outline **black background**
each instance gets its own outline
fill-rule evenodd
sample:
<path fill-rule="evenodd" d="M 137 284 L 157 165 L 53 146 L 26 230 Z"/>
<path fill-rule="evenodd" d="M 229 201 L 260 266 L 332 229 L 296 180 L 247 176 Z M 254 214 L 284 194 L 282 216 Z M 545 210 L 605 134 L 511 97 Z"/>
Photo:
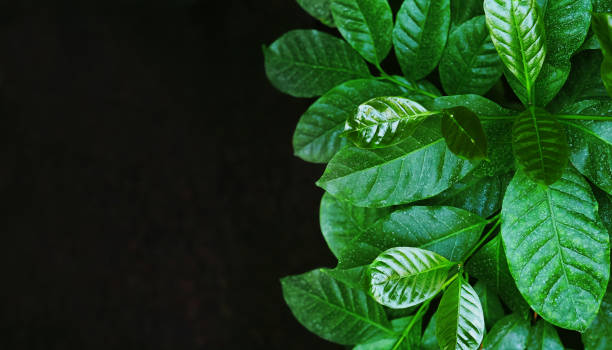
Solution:
<path fill-rule="evenodd" d="M 285 32 L 295 28 L 323 28 L 292 0 L 199 1 L 195 0 L 55 1 L 22 1 L 0 4 L 0 191 L 2 239 L 0 243 L 0 347 L 10 349 L 312 349 L 339 348 L 316 337 L 299 325 L 283 302 L 278 278 L 334 264 L 318 228 L 318 205 L 322 191 L 314 186 L 324 167 L 303 162 L 292 155 L 291 138 L 296 122 L 312 100 L 295 99 L 275 91 L 265 78 L 261 45 L 270 43 Z"/>

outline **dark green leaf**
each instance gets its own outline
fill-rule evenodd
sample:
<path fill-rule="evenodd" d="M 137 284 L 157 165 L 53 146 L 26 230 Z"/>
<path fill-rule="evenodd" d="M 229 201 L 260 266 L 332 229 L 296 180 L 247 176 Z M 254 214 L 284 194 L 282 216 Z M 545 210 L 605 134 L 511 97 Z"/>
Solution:
<path fill-rule="evenodd" d="M 385 315 L 382 306 L 378 304 L 363 291 L 349 286 L 334 279 L 321 268 L 301 275 L 285 277 L 281 281 L 285 301 L 298 321 L 310 331 L 327 340 L 342 344 L 355 344 L 367 342 L 375 338 L 383 336 L 393 336 L 395 333 Z"/>
<path fill-rule="evenodd" d="M 273 85 L 281 91 L 296 97 L 312 97 L 321 95 L 337 85 L 349 80 L 370 76 L 367 65 L 353 48 L 341 39 L 316 30 L 294 30 L 285 34 L 264 50 L 266 74 Z"/>
<path fill-rule="evenodd" d="M 381 63 L 390 51 L 392 43 L 393 20 L 391 10 L 387 0 L 332 0 L 331 10 L 333 15 L 334 21 L 342 35 L 354 49 L 358 51 L 367 61 L 377 65 Z"/>
<path fill-rule="evenodd" d="M 297 3 L 307 12 L 312 16 L 320 21 L 326 25 L 333 27 L 334 24 L 330 7 L 331 7 L 331 0 L 297 0 Z"/>
<path fill-rule="evenodd" d="M 483 0 L 462 0 L 458 1 L 454 0 L 450 2 L 451 10 L 451 25 L 454 29 L 474 17 L 484 14 L 483 7 Z"/>
<path fill-rule="evenodd" d="M 603 299 L 597 316 L 586 331 L 582 335 L 582 342 L 583 340 L 585 350 L 607 350 L 612 348 L 612 292 L 608 291 Z"/>
<path fill-rule="evenodd" d="M 461 157 L 473 160 L 477 160 L 486 158 L 487 152 L 487 143 L 485 134 L 479 119 L 477 115 L 466 107 L 458 106 L 443 110 L 441 129 L 447 145 L 452 152 Z"/>
<path fill-rule="evenodd" d="M 555 328 L 550 324 L 544 320 L 540 319 L 533 328 L 532 326 L 529 334 L 528 343 L 526 350 L 564 350 L 564 347 Z"/>
<path fill-rule="evenodd" d="M 606 192 L 612 193 L 612 121 L 572 120 L 563 122 L 567 126 L 568 138 L 570 146 L 570 159 L 575 168 Z M 566 112 L 575 115 L 586 115 L 603 116 L 612 115 L 612 101 L 604 101 L 592 100 L 590 101 L 582 101 L 571 106 L 565 109 Z"/>
<path fill-rule="evenodd" d="M 600 189 L 596 186 L 591 186 L 594 195 L 599 205 L 598 212 L 603 225 L 607 229 L 609 234 L 612 242 L 612 196 Z"/>
<path fill-rule="evenodd" d="M 479 16 L 468 21 L 459 26 L 450 36 L 449 41 L 440 62 L 439 69 L 441 82 L 444 89 L 449 95 L 462 94 L 484 94 L 498 81 L 503 72 L 503 65 L 490 38 L 484 16 Z"/>
<path fill-rule="evenodd" d="M 608 56 L 612 55 L 612 14 L 604 13 L 592 13 L 592 28 L 600 43 L 601 50 L 603 51 L 604 56 Z"/>
<path fill-rule="evenodd" d="M 360 104 L 375 97 L 384 96 L 396 96 L 408 94 L 406 90 L 394 84 L 382 82 L 372 79 L 360 79 L 346 82 L 332 89 L 320 98 L 303 114 L 298 123 L 293 138 L 293 146 L 295 155 L 307 161 L 317 163 L 327 163 L 337 151 L 347 144 L 346 138 L 339 137 L 343 130 L 347 118 L 353 115 Z"/>
<path fill-rule="evenodd" d="M 505 317 L 495 324 L 485 339 L 483 350 L 525 350 L 528 341 L 529 331 L 529 322 L 522 317 L 516 314 L 512 314 Z"/>
<path fill-rule="evenodd" d="M 430 251 L 418 248 L 408 247 L 396 247 L 385 251 L 374 260 L 369 268 L 369 272 L 371 280 L 371 287 L 370 291 L 375 300 L 384 305 L 393 308 L 404 308 L 419 304 L 436 295 L 443 285 L 449 271 L 454 264 L 442 256 Z"/>
<path fill-rule="evenodd" d="M 504 311 L 501 303 L 497 295 L 480 280 L 474 287 L 482 306 L 484 317 L 486 327 L 489 329 L 499 320 L 504 317 Z"/>
<path fill-rule="evenodd" d="M 601 75 L 602 81 L 609 95 L 612 96 L 612 57 L 608 56 L 604 56 L 604 58 L 601 67 Z"/>
<path fill-rule="evenodd" d="M 421 350 L 439 350 L 440 348 L 438 344 L 438 340 L 436 336 L 436 315 L 434 314 L 431 318 L 428 325 L 425 330 L 421 340 Z"/>
<path fill-rule="evenodd" d="M 340 199 L 349 201 L 357 206 L 382 207 L 412 202 L 433 196 L 445 190 L 468 174 L 478 164 L 457 157 L 448 150 L 440 131 L 440 117 L 430 117 L 421 124 L 419 131 L 411 136 L 403 143 L 383 149 L 368 150 L 347 146 L 335 155 L 328 165 L 322 177 L 316 184 Z"/>
<path fill-rule="evenodd" d="M 371 149 L 386 147 L 398 144 L 413 134 L 420 124 L 430 116 L 438 113 L 429 111 L 419 103 L 412 100 L 400 97 L 378 97 L 361 104 L 353 115 L 347 119 L 343 135 L 344 135 L 358 147 Z"/>
<path fill-rule="evenodd" d="M 487 22 L 492 40 L 504 64 L 526 90 L 529 97 L 527 101 L 532 101 L 533 86 L 542 68 L 546 55 L 545 26 L 538 13 L 537 3 L 533 0 L 484 0 L 484 8 Z"/>
<path fill-rule="evenodd" d="M 561 179 L 548 187 L 531 182 L 522 171 L 518 171 L 507 189 L 502 208 L 502 236 L 510 270 L 517 283 L 519 289 L 532 308 L 547 321 L 564 328 L 582 331 L 586 329 L 595 316 L 608 283 L 610 268 L 610 249 L 608 233 L 601 223 L 597 214 L 597 203 L 587 183 L 578 172 L 571 167 L 567 167 Z"/>
<path fill-rule="evenodd" d="M 342 283 L 351 288 L 362 290 L 367 292 L 369 289 L 369 279 L 367 273 L 367 266 L 359 266 L 354 268 L 346 269 L 335 268 L 333 269 L 321 269 L 322 272 L 328 275 L 333 279 L 338 282 Z"/>
<path fill-rule="evenodd" d="M 413 317 L 406 317 L 398 319 L 392 321 L 392 327 L 397 332 L 397 336 L 384 338 L 373 342 L 356 346 L 353 350 L 388 350 L 392 349 L 399 339 L 403 330 L 407 327 L 412 320 Z M 419 343 L 422 326 L 422 319 L 417 319 L 407 335 L 397 349 L 400 350 L 414 350 Z"/>
<path fill-rule="evenodd" d="M 482 307 L 479 298 L 474 290 L 470 285 L 460 277 L 452 283 L 444 293 L 436 313 L 437 317 L 436 326 L 436 336 L 441 349 L 444 350 L 474 350 L 478 349 L 484 336 L 485 328 L 484 317 Z"/>
<path fill-rule="evenodd" d="M 397 58 L 405 76 L 413 80 L 418 80 L 428 75 L 437 65 L 440 59 L 446 43 L 450 24 L 450 0 L 405 0 L 398 13 L 393 33 L 393 41 Z"/>
<path fill-rule="evenodd" d="M 567 143 L 566 132 L 563 126 L 554 117 L 544 110 L 539 108 L 530 107 L 516 119 L 512 130 L 514 154 L 519 165 L 532 180 L 542 184 L 549 185 L 553 183 L 559 179 L 567 162 L 569 153 Z"/>
<path fill-rule="evenodd" d="M 496 236 L 483 247 L 475 253 L 469 261 L 466 267 L 469 273 L 483 282 L 500 296 L 501 299 L 516 313 L 523 315 L 528 311 L 529 307 L 521 295 L 512 276 L 509 271 L 502 243 L 500 236 Z"/>

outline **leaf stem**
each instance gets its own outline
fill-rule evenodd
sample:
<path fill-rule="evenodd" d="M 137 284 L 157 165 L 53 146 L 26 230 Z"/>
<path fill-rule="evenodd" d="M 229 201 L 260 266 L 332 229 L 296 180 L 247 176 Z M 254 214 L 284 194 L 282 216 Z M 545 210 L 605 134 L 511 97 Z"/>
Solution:
<path fill-rule="evenodd" d="M 501 223 L 501 221 L 498 214 L 497 216 L 496 214 L 497 220 L 495 223 L 489 230 L 478 242 L 469 252 L 464 258 L 464 262 L 471 257 L 474 253 L 489 237 L 497 228 Z"/>
<path fill-rule="evenodd" d="M 593 116 L 581 115 L 561 114 L 556 114 L 555 117 L 559 119 L 574 120 L 591 120 L 608 121 L 612 121 L 612 117 L 608 116 Z"/>

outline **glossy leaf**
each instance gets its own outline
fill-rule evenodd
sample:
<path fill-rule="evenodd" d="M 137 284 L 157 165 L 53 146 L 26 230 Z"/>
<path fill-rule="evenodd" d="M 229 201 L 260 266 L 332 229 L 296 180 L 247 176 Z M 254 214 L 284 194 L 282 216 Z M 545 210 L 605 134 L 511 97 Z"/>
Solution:
<path fill-rule="evenodd" d="M 343 255 L 342 251 L 361 235 L 366 234 L 371 227 L 375 224 L 377 220 L 391 213 L 391 208 L 366 208 L 353 206 L 349 203 L 338 200 L 328 193 L 325 193 L 321 200 L 320 211 L 320 224 L 323 235 L 331 251 L 338 259 L 342 259 Z M 370 263 L 367 260 L 364 264 Z"/>
<path fill-rule="evenodd" d="M 461 350 L 475 350 L 479 348 L 485 333 L 485 325 L 483 312 L 481 304 L 477 294 L 468 282 L 460 277 L 448 287 L 441 300 L 436 314 L 437 318 L 436 327 L 436 336 L 441 349 L 444 350 L 454 349 Z"/>
<path fill-rule="evenodd" d="M 473 112 L 467 108 L 462 106 L 458 106 L 443 110 L 442 122 L 441 126 L 443 135 L 447 145 L 452 152 L 460 157 L 473 160 L 477 160 L 486 158 L 487 152 L 487 146 L 486 137 L 478 116 Z"/>
<path fill-rule="evenodd" d="M 405 76 L 413 80 L 418 80 L 428 75 L 437 65 L 440 59 L 447 40 L 450 23 L 450 0 L 405 0 L 398 12 L 393 33 L 393 43 L 400 66 Z"/>
<path fill-rule="evenodd" d="M 395 334 L 383 311 L 382 306 L 378 304 L 363 291 L 349 286 L 333 278 L 322 269 L 318 269 L 301 275 L 286 277 L 281 280 L 284 298 L 297 320 L 310 331 L 327 340 L 341 344 L 355 344 L 367 342 L 375 338 L 387 335 L 391 337 Z"/>
<path fill-rule="evenodd" d="M 503 72 L 503 65 L 492 42 L 486 25 L 484 16 L 479 16 L 468 21 L 459 26 L 450 36 L 448 43 L 440 62 L 439 69 L 441 82 L 444 89 L 449 95 L 462 94 L 484 94 L 498 81 Z"/>
<path fill-rule="evenodd" d="M 550 324 L 541 318 L 530 330 L 527 347 L 526 350 L 564 350 L 564 347 L 555 328 Z"/>
<path fill-rule="evenodd" d="M 371 283 L 371 294 L 375 300 L 384 305 L 393 308 L 404 308 L 419 304 L 436 295 L 443 285 L 449 271 L 453 264 L 439 254 L 424 249 L 409 247 L 396 247 L 385 251 L 374 260 L 369 268 Z"/>
<path fill-rule="evenodd" d="M 466 267 L 469 273 L 483 282 L 500 296 L 502 300 L 510 309 L 519 314 L 523 315 L 528 311 L 529 307 L 521 295 L 512 276 L 509 271 L 502 243 L 501 236 L 496 236 L 475 253 L 469 261 Z"/>
<path fill-rule="evenodd" d="M 612 348 L 612 292 L 608 291 L 602 301 L 600 309 L 595 319 L 588 328 L 582 335 L 582 342 L 583 340 L 585 350 L 606 350 Z"/>
<path fill-rule="evenodd" d="M 368 61 L 374 64 L 380 64 L 390 51 L 392 43 L 393 20 L 391 10 L 387 0 L 332 0 L 331 9 L 333 15 L 334 21 L 342 35 L 352 47 L 356 50 Z"/>
<path fill-rule="evenodd" d="M 496 323 L 488 334 L 484 341 L 483 350 L 525 350 L 528 340 L 530 329 L 529 322 L 522 317 L 516 314 L 512 314 L 505 317 Z"/>
<path fill-rule="evenodd" d="M 479 281 L 474 287 L 482 306 L 485 323 L 488 330 L 499 320 L 504 317 L 504 311 L 501 303 L 498 297 L 493 290 L 486 286 L 483 282 Z"/>
<path fill-rule="evenodd" d="M 355 50 L 342 40 L 328 34 L 314 30 L 294 30 L 285 34 L 264 50 L 266 73 L 270 81 L 278 90 L 296 97 L 309 97 L 320 96 L 335 86 L 349 80 L 366 77 L 370 75 L 367 65 Z"/>
<path fill-rule="evenodd" d="M 358 345 L 352 350 L 388 350 L 393 349 L 396 344 L 400 339 L 403 331 L 409 324 L 412 320 L 413 316 L 396 319 L 392 321 L 392 327 L 397 334 L 396 336 L 383 338 L 370 343 Z M 412 326 L 409 333 L 402 340 L 399 346 L 394 349 L 403 350 L 411 350 L 416 348 L 419 343 L 422 326 L 422 319 L 418 319 Z"/>
<path fill-rule="evenodd" d="M 512 131 L 514 155 L 518 163 L 528 177 L 534 181 L 542 184 L 549 185 L 553 183 L 559 179 L 567 162 L 569 153 L 567 143 L 566 132 L 562 125 L 551 115 L 543 109 L 530 107 L 515 120 Z"/>
<path fill-rule="evenodd" d="M 418 132 L 409 137 L 403 143 L 383 149 L 367 150 L 349 146 L 343 149 L 334 156 L 317 184 L 339 199 L 349 201 L 355 205 L 369 207 L 384 207 L 412 202 L 433 196 L 447 189 L 474 169 L 477 163 L 461 159 L 448 150 L 440 132 L 440 118 L 430 117 L 421 124 Z"/>
<path fill-rule="evenodd" d="M 407 94 L 406 90 L 394 84 L 383 82 L 373 79 L 359 79 L 346 82 L 332 89 L 320 98 L 303 114 L 298 123 L 293 138 L 293 146 L 295 155 L 307 161 L 317 163 L 326 163 L 347 143 L 347 139 L 338 136 L 342 133 L 347 119 L 355 113 L 360 104 L 375 97 L 384 96 L 398 96 Z"/>
<path fill-rule="evenodd" d="M 586 329 L 595 316 L 608 283 L 610 268 L 610 249 L 608 233 L 601 223 L 597 214 L 597 203 L 587 183 L 576 170 L 568 166 L 560 180 L 547 187 L 531 182 L 522 171 L 518 171 L 507 189 L 502 208 L 502 236 L 510 270 L 521 293 L 533 309 L 547 321 L 564 328 L 582 331 Z"/>
<path fill-rule="evenodd" d="M 435 252 L 452 261 L 461 261 L 478 240 L 486 224 L 486 220 L 476 215 L 458 208 L 434 206 L 430 207 L 417 206 L 397 209 L 387 216 L 380 219 L 366 231 L 356 234 L 339 256 L 339 266 L 346 268 L 370 263 L 373 259 L 387 249 L 398 246 L 417 247 Z"/>
<path fill-rule="evenodd" d="M 567 128 L 568 138 L 570 145 L 570 160 L 577 170 L 602 189 L 608 193 L 612 193 L 612 121 L 576 120 L 563 121 Z M 612 115 L 612 101 L 595 101 L 582 101 L 565 109 L 566 112 L 573 115 L 583 115 L 606 116 Z"/>
<path fill-rule="evenodd" d="M 307 12 L 312 16 L 320 21 L 325 25 L 333 27 L 334 23 L 331 11 L 331 0 L 297 0 L 297 3 Z"/>
<path fill-rule="evenodd" d="M 360 105 L 355 113 L 349 117 L 345 124 L 344 135 L 358 147 L 371 149 L 386 147 L 398 144 L 414 133 L 422 122 L 430 116 L 438 113 L 429 111 L 419 103 L 409 99 L 400 97 L 380 97 L 367 101 Z"/>
<path fill-rule="evenodd" d="M 508 69 L 526 89 L 531 102 L 532 88 L 542 68 L 546 55 L 545 26 L 538 13 L 536 0 L 484 0 L 484 7 L 486 21 L 493 41 L 502 61 Z"/>
<path fill-rule="evenodd" d="M 463 0 L 459 1 L 450 1 L 451 11 L 451 26 L 456 28 L 465 22 L 477 16 L 484 14 L 483 5 L 483 0 Z"/>

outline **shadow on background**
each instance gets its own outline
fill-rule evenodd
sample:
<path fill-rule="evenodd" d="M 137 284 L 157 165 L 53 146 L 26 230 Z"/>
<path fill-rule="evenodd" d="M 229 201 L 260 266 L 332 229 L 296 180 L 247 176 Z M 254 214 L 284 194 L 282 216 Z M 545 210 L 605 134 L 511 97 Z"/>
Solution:
<path fill-rule="evenodd" d="M 310 349 L 339 348 L 316 337 L 298 324 L 282 300 L 278 277 L 334 264 L 318 228 L 318 205 L 322 191 L 313 185 L 324 167 L 306 163 L 292 156 L 291 138 L 296 122 L 312 100 L 298 100 L 275 91 L 265 79 L 261 48 L 292 28 L 322 28 L 290 0 L 244 1 L 172 0 L 129 1 L 17 2 L 0 6 L 0 123 L 0 184 L 2 241 L 0 245 L 1 286 L 0 347 L 10 349 Z"/>

